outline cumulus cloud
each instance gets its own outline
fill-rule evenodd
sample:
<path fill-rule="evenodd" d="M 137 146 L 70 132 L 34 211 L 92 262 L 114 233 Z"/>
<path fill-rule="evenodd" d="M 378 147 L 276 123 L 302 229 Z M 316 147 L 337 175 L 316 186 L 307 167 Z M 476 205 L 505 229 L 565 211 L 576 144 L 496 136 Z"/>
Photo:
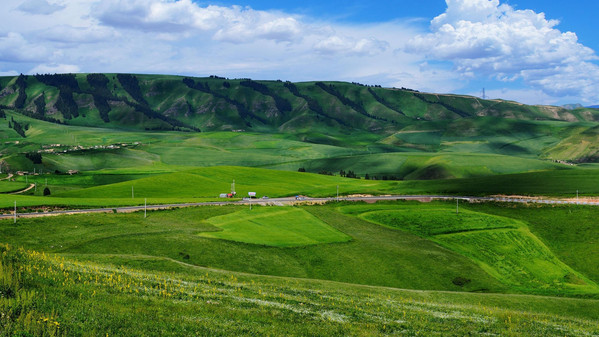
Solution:
<path fill-rule="evenodd" d="M 65 8 L 65 6 L 56 4 L 52 4 L 45 0 L 27 0 L 17 7 L 18 10 L 31 14 L 44 15 L 49 15 Z"/>
<path fill-rule="evenodd" d="M 13 70 L 9 71 L 0 71 L 0 76 L 16 76 L 20 74 L 17 71 Z"/>
<path fill-rule="evenodd" d="M 591 61 L 598 60 L 594 51 L 578 42 L 577 34 L 570 32 L 562 32 L 555 27 L 560 23 L 555 20 L 548 20 L 543 13 L 536 13 L 530 10 L 517 10 L 506 4 L 500 4 L 498 0 L 446 0 L 447 10 L 432 20 L 430 33 L 417 36 L 407 44 L 406 51 L 423 54 L 432 59 L 447 60 L 452 61 L 459 72 L 467 76 L 475 76 L 479 74 L 493 77 L 501 81 L 523 80 L 555 95 L 569 96 L 575 91 L 592 91 L 593 87 L 597 87 L 597 77 L 591 78 L 590 74 L 597 74 L 599 67 Z M 555 80 L 561 81 L 556 85 Z"/>
<path fill-rule="evenodd" d="M 213 6 L 202 7 L 190 0 L 169 1 L 159 0 L 133 0 L 110 0 L 101 2 L 95 9 L 95 15 L 104 25 L 147 32 L 154 32 L 178 34 L 182 37 L 188 37 L 190 33 L 203 33 L 210 34 L 216 40 L 237 43 L 248 43 L 255 39 L 265 39 L 279 42 L 286 41 L 291 41 L 301 36 L 301 24 L 295 17 L 276 12 L 259 11 L 238 6 L 227 7 Z"/>
<path fill-rule="evenodd" d="M 29 71 L 28 73 L 32 74 L 59 73 L 76 73 L 80 72 L 80 68 L 76 65 L 62 64 L 40 64 Z"/>
<path fill-rule="evenodd" d="M 382 41 L 372 37 L 368 38 L 361 38 L 359 39 L 337 35 L 333 35 L 321 40 L 314 45 L 314 49 L 318 52 L 324 54 L 336 54 L 341 53 L 345 55 L 374 55 L 383 52 L 388 49 L 389 45 L 386 41 Z"/>
<path fill-rule="evenodd" d="M 114 38 L 118 35 L 113 30 L 103 27 L 75 27 L 68 25 L 60 25 L 41 30 L 37 36 L 51 41 L 69 43 L 85 44 L 106 41 Z"/>
<path fill-rule="evenodd" d="M 6 28 L 0 31 L 0 68 L 24 72 L 126 72 L 183 74 L 200 76 L 214 74 L 230 77 L 277 78 L 299 81 L 322 80 L 341 80 L 388 86 L 405 87 L 434 92 L 461 92 L 475 90 L 467 87 L 481 82 L 481 78 L 510 87 L 527 87 L 531 96 L 548 103 L 548 97 L 589 97 L 597 101 L 599 71 L 594 51 L 582 45 L 574 33 L 558 31 L 558 21 L 547 19 L 544 14 L 526 10 L 517 10 L 496 0 L 447 0 L 447 10 L 432 20 L 428 32 L 412 19 L 364 24 L 323 21 L 303 15 L 272 10 L 256 10 L 249 7 L 208 5 L 195 0 L 2 0 L 7 11 L 0 11 L 0 19 Z M 518 97 L 513 89 L 502 93 Z M 542 91 L 544 95 L 533 94 Z"/>
<path fill-rule="evenodd" d="M 21 62 L 34 62 L 44 58 L 47 52 L 45 48 L 29 42 L 20 33 L 10 32 L 4 35 L 0 35 L 0 61 L 20 63 Z"/>

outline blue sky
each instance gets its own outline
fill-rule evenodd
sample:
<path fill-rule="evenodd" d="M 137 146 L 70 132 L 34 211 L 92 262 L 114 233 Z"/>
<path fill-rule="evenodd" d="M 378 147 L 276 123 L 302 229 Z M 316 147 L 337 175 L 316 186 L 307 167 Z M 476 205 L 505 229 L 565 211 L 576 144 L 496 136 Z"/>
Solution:
<path fill-rule="evenodd" d="M 406 87 L 430 92 L 481 95 L 484 87 L 488 97 L 514 100 L 530 104 L 553 104 L 580 103 L 586 105 L 599 104 L 599 37 L 594 26 L 599 9 L 599 1 L 477 0 L 462 0 L 296 1 L 255 0 L 251 1 L 133 0 L 4 0 L 0 17 L 0 75 L 70 72 L 119 72 L 177 74 L 197 76 L 218 75 L 232 78 L 277 79 L 297 81 L 320 80 L 353 81 L 390 87 Z"/>

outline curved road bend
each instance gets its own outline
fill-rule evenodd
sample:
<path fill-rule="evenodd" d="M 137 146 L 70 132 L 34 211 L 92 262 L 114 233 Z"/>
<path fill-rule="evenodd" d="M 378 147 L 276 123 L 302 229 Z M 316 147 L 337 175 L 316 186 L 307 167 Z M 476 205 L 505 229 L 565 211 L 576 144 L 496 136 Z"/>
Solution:
<path fill-rule="evenodd" d="M 571 204 L 599 206 L 599 202 L 587 202 L 567 200 L 533 199 L 521 198 L 499 197 L 474 197 L 454 196 L 432 195 L 391 195 L 387 196 L 370 196 L 311 198 L 308 197 L 297 199 L 293 197 L 282 198 L 262 199 L 234 201 L 202 202 L 196 203 L 169 204 L 140 206 L 127 206 L 103 208 L 84 209 L 62 210 L 39 213 L 35 212 L 29 213 L 18 213 L 16 217 L 35 217 L 52 216 L 68 214 L 101 213 L 113 213 L 111 212 L 123 213 L 147 210 L 156 210 L 185 207 L 206 206 L 240 205 L 258 204 L 262 205 L 267 204 L 272 204 L 277 205 L 310 202 L 351 201 L 368 201 L 373 202 L 387 200 L 444 200 L 483 201 L 509 202 L 524 203 L 553 204 Z M 14 213 L 9 214 L 0 214 L 0 219 L 7 219 L 14 218 Z"/>

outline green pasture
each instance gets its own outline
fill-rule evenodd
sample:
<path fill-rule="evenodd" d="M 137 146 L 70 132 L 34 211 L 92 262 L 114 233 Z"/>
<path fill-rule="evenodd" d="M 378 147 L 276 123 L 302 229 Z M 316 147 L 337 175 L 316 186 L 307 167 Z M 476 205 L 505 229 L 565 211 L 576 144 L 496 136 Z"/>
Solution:
<path fill-rule="evenodd" d="M 8 193 L 17 191 L 22 190 L 29 186 L 28 184 L 20 182 L 16 182 L 8 181 L 2 180 L 4 181 L 0 181 L 0 193 Z"/>
<path fill-rule="evenodd" d="M 378 206 L 371 211 L 367 211 L 358 215 L 363 219 L 394 228 L 406 230 L 425 237 L 447 234 L 494 229 L 520 228 L 526 225 L 521 222 L 511 219 L 467 210 L 457 211 L 453 209 L 445 208 L 420 208 L 416 207 L 412 208 L 377 210 Z"/>
<path fill-rule="evenodd" d="M 238 196 L 247 196 L 247 192 L 256 192 L 258 196 L 281 197 L 301 194 L 313 197 L 336 196 L 337 185 L 341 196 L 355 194 L 378 194 L 487 195 L 505 194 L 528 195 L 539 195 L 575 197 L 577 189 L 580 196 L 599 194 L 599 171 L 595 167 L 502 175 L 464 179 L 452 179 L 417 181 L 391 181 L 354 179 L 308 173 L 239 167 L 218 167 L 196 168 L 162 165 L 94 171 L 71 175 L 43 175 L 27 177 L 28 183 L 37 183 L 37 190 L 30 190 L 27 195 L 0 195 L 0 207 L 10 207 L 16 199 L 19 205 L 36 206 L 50 205 L 79 206 L 92 205 L 96 206 L 139 205 L 146 199 L 151 203 L 167 202 L 172 203 L 217 200 L 220 193 L 228 193 L 234 180 Z M 51 196 L 42 197 L 44 187 L 50 188 Z M 20 176 L 14 184 L 24 184 L 26 178 Z"/>
<path fill-rule="evenodd" d="M 569 168 L 561 170 L 554 170 L 480 177 L 423 181 L 401 181 L 401 190 L 409 194 L 416 193 L 431 193 L 461 195 L 493 195 L 497 194 L 518 195 L 529 195 L 575 197 L 577 189 L 580 195 L 599 195 L 599 172 L 594 165 L 587 168 Z"/>
<path fill-rule="evenodd" d="M 541 121 L 508 121 L 496 118 L 482 118 L 478 120 L 445 121 L 410 124 L 393 136 L 383 136 L 361 132 L 334 134 L 329 141 L 323 140 L 312 141 L 304 134 L 282 134 L 247 132 L 208 132 L 204 133 L 141 131 L 104 127 L 92 127 L 54 124 L 27 117 L 8 110 L 7 115 L 29 125 L 26 138 L 7 134 L 9 140 L 19 141 L 18 145 L 10 142 L 4 144 L 4 159 L 12 168 L 31 171 L 35 169 L 47 172 L 74 170 L 94 171 L 160 167 L 180 167 L 239 166 L 268 168 L 291 171 L 303 167 L 309 172 L 329 171 L 335 173 L 352 170 L 361 176 L 393 176 L 407 180 L 468 178 L 572 168 L 563 164 L 553 163 L 551 159 L 572 159 L 557 154 L 553 149 L 570 137 L 591 137 L 594 124 Z M 62 145 L 53 153 L 42 153 L 42 164 L 34 164 L 22 154 L 56 145 Z M 432 134 L 442 134 L 434 148 L 426 148 Z M 59 151 L 81 145 L 82 150 L 63 153 Z M 405 138 L 401 144 L 388 140 L 395 137 Z M 96 148 L 109 145 L 120 145 L 118 149 Z M 590 149 L 584 156 L 592 156 Z M 496 131 L 489 131 L 494 126 Z"/>
<path fill-rule="evenodd" d="M 79 198 L 108 197 L 123 198 L 131 195 L 132 186 L 136 196 L 152 198 L 176 197 L 187 198 L 193 197 L 216 198 L 219 194 L 231 192 L 231 185 L 235 180 L 235 189 L 239 196 L 247 196 L 249 192 L 256 192 L 259 196 L 280 197 L 301 194 L 313 196 L 335 196 L 337 184 L 341 193 L 345 194 L 380 191 L 398 184 L 397 182 L 370 181 L 306 173 L 271 170 L 255 168 L 221 166 L 219 167 L 200 168 L 173 173 L 164 174 L 123 182 L 70 191 L 58 194 L 57 197 Z"/>
<path fill-rule="evenodd" d="M 513 289 L 522 289 L 529 292 L 543 293 L 556 291 L 575 294 L 598 293 L 599 289 L 596 283 L 562 262 L 539 238 L 532 234 L 525 223 L 519 220 L 465 210 L 456 213 L 456 208 L 404 207 L 377 206 L 373 207 L 357 206 L 348 206 L 343 212 L 355 214 L 364 219 L 386 226 L 410 232 L 432 240 L 469 258 L 490 274 Z"/>
<path fill-rule="evenodd" d="M 79 258 L 101 259 L 107 255 L 148 256 L 171 259 L 187 264 L 257 274 L 323 279 L 353 283 L 415 289 L 503 292 L 506 288 L 468 259 L 430 241 L 409 233 L 385 228 L 354 217 L 341 214 L 328 206 L 293 208 L 269 207 L 252 209 L 259 214 L 289 212 L 291 220 L 305 223 L 316 230 L 309 233 L 299 224 L 275 229 L 271 238 L 247 230 L 259 225 L 236 223 L 238 230 L 226 234 L 216 221 L 249 215 L 248 206 L 222 206 L 189 208 L 167 211 L 149 212 L 145 219 L 142 212 L 126 214 L 88 214 L 40 218 L 20 218 L 15 225 L 11 219 L 1 221 L 0 232 L 3 242 L 45 252 L 65 254 Z M 262 218 L 257 221 L 265 226 L 285 226 L 287 220 Z M 223 233 L 228 240 L 215 239 L 207 236 Z M 455 282 L 463 277 L 472 281 L 465 285 Z M 290 235 L 289 239 L 274 235 L 285 231 Z M 234 235 L 246 242 L 229 240 Z M 305 244 L 297 247 L 282 247 L 291 244 Z M 271 245 L 262 244 L 266 239 L 270 239 Z M 335 242 L 315 244 L 314 241 Z M 261 240 L 261 244 L 249 243 Z"/>
<path fill-rule="evenodd" d="M 461 336 L 474 333 L 524 336 L 593 335 L 599 333 L 596 321 L 599 314 L 597 301 L 562 298 L 401 290 L 323 281 L 261 276 L 215 270 L 178 263 L 172 260 L 147 257 L 109 256 L 110 262 L 95 262 L 12 248 L 3 245 L 0 249 L 0 273 L 3 291 L 12 294 L 10 298 L 0 297 L 0 307 L 6 314 L 0 318 L 2 336 L 27 335 L 107 335 L 132 336 L 160 334 L 166 336 L 195 335 L 263 335 L 273 334 L 292 336 L 319 335 L 383 335 L 396 334 Z M 166 273 L 156 270 L 166 267 L 178 271 Z"/>
<path fill-rule="evenodd" d="M 596 241 L 599 236 L 599 227 L 596 220 L 599 216 L 599 208 L 577 205 L 548 206 L 544 205 L 510 205 L 498 203 L 496 204 L 471 204 L 467 206 L 476 211 L 508 217 L 522 221 L 526 221 L 529 230 L 538 238 L 562 261 L 594 282 L 599 284 L 599 269 L 595 266 L 599 265 L 599 246 Z"/>
<path fill-rule="evenodd" d="M 266 165 L 265 167 L 283 170 L 297 170 L 297 167 L 303 167 L 309 172 L 330 171 L 337 174 L 342 170 L 346 171 L 351 170 L 363 177 L 367 174 L 372 177 L 394 176 L 401 179 L 412 180 L 458 178 L 467 178 L 481 176 L 492 176 L 501 174 L 516 173 L 545 170 L 557 170 L 565 168 L 564 164 L 559 164 L 544 160 L 525 158 L 495 154 L 473 153 L 437 153 L 415 152 L 395 152 L 392 153 L 356 154 L 349 156 L 345 156 L 289 162 L 280 164 Z"/>
<path fill-rule="evenodd" d="M 348 241 L 352 238 L 331 227 L 303 209 L 284 207 L 262 207 L 258 206 L 250 210 L 246 210 L 207 219 L 206 221 L 214 226 L 222 229 L 222 231 L 201 233 L 201 236 L 276 247 L 295 247 L 318 244 Z"/>

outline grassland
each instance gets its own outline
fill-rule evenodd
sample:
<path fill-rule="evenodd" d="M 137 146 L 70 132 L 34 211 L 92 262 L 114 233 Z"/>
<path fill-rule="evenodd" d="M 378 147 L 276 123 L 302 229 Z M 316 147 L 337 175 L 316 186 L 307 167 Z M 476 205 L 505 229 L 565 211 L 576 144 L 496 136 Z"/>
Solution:
<path fill-rule="evenodd" d="M 0 318 L 3 328 L 0 335 L 32 334 L 37 335 L 118 335 L 122 336 L 145 335 L 277 335 L 342 335 L 437 334 L 459 336 L 472 333 L 528 336 L 541 335 L 566 335 L 596 334 L 598 329 L 595 318 L 599 315 L 597 301 L 523 296 L 487 295 L 439 292 L 417 292 L 307 280 L 274 278 L 191 267 L 166 260 L 150 258 L 114 258 L 114 263 L 126 260 L 144 265 L 144 269 L 121 267 L 109 264 L 85 262 L 2 246 L 0 272 L 3 282 L 3 290 L 11 293 L 10 298 L 0 297 L 0 309 L 7 314 Z M 151 271 L 152 267 L 179 269 L 175 274 Z"/>
<path fill-rule="evenodd" d="M 318 244 L 348 241 L 352 238 L 334 229 L 311 214 L 299 208 L 287 208 L 279 209 L 267 207 L 259 207 L 252 210 L 246 210 L 207 219 L 208 223 L 222 229 L 222 231 L 201 233 L 202 236 L 276 247 L 295 247 Z"/>
<path fill-rule="evenodd" d="M 299 208 L 263 207 L 252 210 L 236 207 L 206 207 L 153 212 L 145 219 L 142 214 L 80 215 L 2 223 L 0 234 L 11 246 L 1 246 L 0 310 L 7 314 L 1 318 L 4 336 L 21 333 L 57 335 L 113 334 L 128 335 L 236 334 L 315 335 L 387 335 L 394 334 L 459 336 L 472 333 L 523 336 L 593 335 L 599 333 L 597 299 L 583 299 L 598 294 L 588 286 L 575 292 L 553 284 L 547 289 L 547 277 L 566 264 L 554 262 L 567 256 L 567 251 L 551 249 L 563 239 L 563 232 L 576 222 L 567 207 L 506 207 L 483 204 L 462 205 L 459 216 L 448 203 L 394 202 L 370 205 L 337 203 L 330 205 Z M 255 214 L 257 222 L 269 226 L 266 214 L 275 215 L 289 213 L 286 217 L 319 226 L 323 224 L 353 238 L 348 242 L 311 244 L 307 246 L 283 247 L 278 236 L 278 246 L 203 237 L 199 233 L 221 233 L 222 227 Z M 518 261 L 522 268 L 509 271 L 537 280 L 522 287 L 506 281 L 505 268 L 499 276 L 471 261 L 484 261 L 487 256 L 476 255 L 473 251 L 502 253 L 504 262 Z M 531 230 L 510 240 L 463 240 L 474 234 L 525 230 L 529 225 Z M 533 255 L 537 266 L 542 265 L 546 274 L 528 268 L 520 249 L 544 252 L 552 256 Z M 578 206 L 575 210 L 587 215 L 581 226 L 589 236 L 595 228 L 586 226 L 596 212 L 595 208 Z M 550 226 L 537 228 L 534 224 L 540 211 L 549 210 L 554 221 Z M 583 250 L 593 237 L 571 236 L 572 248 Z M 595 267 L 587 264 L 586 269 L 574 271 L 569 265 L 566 271 L 586 280 Z M 557 293 L 560 297 L 518 295 L 514 293 Z M 522 247 L 515 239 L 539 237 Z M 463 236 L 456 244 L 446 236 Z M 396 287 L 445 291 L 401 290 Z"/>
<path fill-rule="evenodd" d="M 341 211 L 353 214 L 372 222 L 410 232 L 432 240 L 469 258 L 490 274 L 513 289 L 521 289 L 527 292 L 552 292 L 557 291 L 562 293 L 583 294 L 599 292 L 597 284 L 571 268 L 557 258 L 543 242 L 530 232 L 526 224 L 517 220 L 464 210 L 458 213 L 455 208 L 418 207 L 417 211 L 412 207 L 382 206 L 349 206 Z"/>
<path fill-rule="evenodd" d="M 502 175 L 464 179 L 449 179 L 418 181 L 391 181 L 354 179 L 306 173 L 239 167 L 227 167 L 195 168 L 159 165 L 150 167 L 85 172 L 77 175 L 53 175 L 30 176 L 27 181 L 37 184 L 37 189 L 32 189 L 25 195 L 14 195 L 0 194 L 0 208 L 11 208 L 16 200 L 18 207 L 49 206 L 80 207 L 107 207 L 127 205 L 143 205 L 146 200 L 149 204 L 211 201 L 218 200 L 218 194 L 230 191 L 231 183 L 235 180 L 238 195 L 243 196 L 250 192 L 257 192 L 259 196 L 281 197 L 301 194 L 316 197 L 335 196 L 339 185 L 339 195 L 362 194 L 496 195 L 502 194 L 559 196 L 574 197 L 578 189 L 579 196 L 591 196 L 599 193 L 599 171 L 593 168 L 584 168 Z M 14 183 L 24 185 L 25 177 L 17 177 Z M 47 186 L 51 192 L 50 196 L 41 196 Z"/>
<path fill-rule="evenodd" d="M 24 183 L 18 182 L 0 181 L 0 193 L 8 193 L 22 190 L 29 186 L 29 185 Z"/>
<path fill-rule="evenodd" d="M 169 211 L 149 212 L 147 219 L 140 213 L 124 214 L 93 214 L 37 219 L 19 219 L 15 225 L 9 220 L 4 221 L 0 233 L 6 243 L 35 250 L 85 257 L 100 258 L 104 255 L 145 256 L 154 256 L 173 259 L 184 263 L 234 271 L 271 275 L 323 279 L 354 283 L 416 289 L 475 291 L 485 289 L 489 291 L 504 291 L 503 286 L 468 259 L 412 234 L 384 228 L 351 216 L 345 216 L 328 207 L 307 207 L 296 217 L 310 219 L 320 229 L 327 228 L 326 240 L 334 239 L 341 242 L 292 247 L 279 247 L 210 238 L 203 235 L 220 233 L 221 228 L 208 223 L 222 216 L 232 217 L 235 212 L 244 212 L 246 207 L 228 206 L 224 207 L 203 207 Z M 456 285 L 451 281 L 460 277 L 468 277 L 473 281 L 465 285 Z M 260 212 L 281 212 L 287 208 L 274 207 L 274 209 L 256 209 Z M 306 234 L 300 226 L 294 226 L 286 230 L 296 229 L 296 237 Z M 251 234 L 244 241 L 256 240 L 256 235 Z M 284 238 L 277 237 L 277 244 L 287 243 Z M 353 240 L 347 241 L 348 235 Z"/>
<path fill-rule="evenodd" d="M 229 206 L 192 208 L 129 214 L 87 214 L 0 222 L 0 259 L 0 335 L 385 335 L 598 335 L 599 291 L 597 209 L 584 206 L 542 206 L 462 204 L 457 215 L 453 204 L 396 202 L 370 205 L 338 203 L 317 206 L 283 207 Z M 251 191 L 272 197 L 306 195 L 315 197 L 356 194 L 404 194 L 593 196 L 599 194 L 599 180 L 596 111 L 527 106 L 506 102 L 378 88 L 338 82 L 293 84 L 275 81 L 188 79 L 172 76 L 106 74 L 107 87 L 96 92 L 85 74 L 57 78 L 71 86 L 79 116 L 69 116 L 53 108 L 61 89 L 42 77 L 27 76 L 24 89 L 15 87 L 16 78 L 0 77 L 2 109 L 7 119 L 0 119 L 0 166 L 2 172 L 22 170 L 37 173 L 0 182 L 0 207 L 7 213 L 17 204 L 19 212 L 71 208 L 210 201 L 230 190 L 232 181 L 240 197 Z M 107 115 L 97 110 L 94 94 L 110 101 Z M 14 106 L 20 89 L 28 95 L 22 109 Z M 6 194 L 34 183 L 37 187 L 22 195 Z M 356 173 L 361 179 L 340 178 L 340 171 Z M 45 111 L 32 101 L 44 96 Z M 142 97 L 130 88 L 138 84 Z"/>

